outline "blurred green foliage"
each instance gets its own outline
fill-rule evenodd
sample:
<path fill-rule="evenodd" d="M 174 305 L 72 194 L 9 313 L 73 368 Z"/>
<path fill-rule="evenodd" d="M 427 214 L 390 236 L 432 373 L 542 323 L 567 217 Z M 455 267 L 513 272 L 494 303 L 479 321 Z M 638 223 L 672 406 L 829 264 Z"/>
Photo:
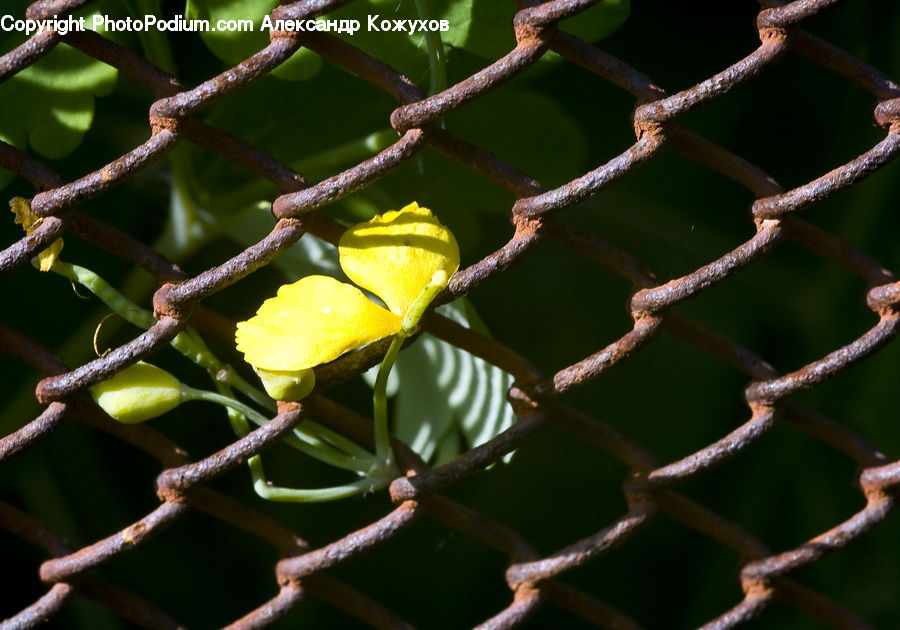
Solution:
<path fill-rule="evenodd" d="M 872 96 L 801 58 L 789 56 L 752 82 L 684 117 L 681 123 L 762 167 L 787 188 L 801 184 L 860 154 L 884 135 L 871 121 Z M 550 187 L 566 182 L 610 159 L 634 142 L 630 121 L 633 97 L 559 59 L 545 62 L 445 118 L 446 129 L 495 153 Z M 677 310 L 738 340 L 786 373 L 857 338 L 875 322 L 862 303 L 863 281 L 795 245 L 788 244 Z M 750 193 L 668 149 L 648 165 L 560 216 L 635 254 L 664 280 L 688 273 L 751 237 Z M 192 145 L 159 162 L 81 208 L 161 248 L 193 274 L 220 263 L 265 233 L 274 224 L 267 211 L 276 187 Z M 201 117 L 320 180 L 371 155 L 392 138 L 386 118 L 396 105 L 387 95 L 305 52 L 295 55 L 296 75 L 263 78 L 202 112 Z M 741 395 L 747 378 L 671 336 L 662 336 L 638 354 L 564 399 L 646 446 L 662 463 L 677 459 L 716 440 L 750 417 Z M 491 333 L 550 373 L 595 352 L 630 329 L 627 282 L 557 246 L 547 243 L 523 263 L 469 296 Z M 852 462 L 785 423 L 737 459 L 680 488 L 688 496 L 749 530 L 776 551 L 794 547 L 861 509 Z M 620 489 L 626 468 L 597 449 L 549 426 L 522 446 L 514 459 L 452 487 L 447 494 L 510 526 L 547 554 L 608 525 L 627 510 Z M 158 465 L 118 441 L 69 421 L 42 444 L 23 453 L 0 471 L 0 497 L 38 516 L 80 547 L 137 520 L 158 504 L 152 488 Z M 275 595 L 274 552 L 255 540 L 196 512 L 150 543 L 100 569 L 98 576 L 145 596 L 190 627 L 219 627 Z M 738 555 L 661 515 L 630 542 L 565 577 L 650 628 L 693 628 L 739 602 Z M 396 539 L 332 572 L 421 627 L 471 627 L 509 604 L 503 556 L 433 521 L 424 520 Z M 600 45 L 673 92 L 699 82 L 755 49 L 755 2 L 705 0 L 691 5 L 653 0 L 637 4 L 616 33 L 594 23 L 563 25 L 590 37 L 610 36 Z M 42 113 L 64 125 L 72 119 L 52 112 L 61 103 L 82 113 L 54 150 L 31 137 L 27 146 L 70 182 L 145 141 L 151 93 L 124 76 L 115 80 L 75 56 L 58 62 L 95 94 L 70 106 L 55 84 L 9 82 L 0 87 L 0 135 L 26 149 L 21 133 Z M 323 211 L 342 221 L 355 221 L 414 200 L 428 206 L 456 233 L 465 266 L 507 242 L 512 194 L 428 150 L 372 186 Z M 793 576 L 886 629 L 900 619 L 897 514 L 864 538 Z M 900 456 L 898 365 L 900 348 L 896 342 L 862 364 L 796 399 L 868 438 L 892 460 Z M 51 347 L 73 366 L 92 357 L 91 337 L 104 312 L 95 301 L 79 299 L 62 280 L 25 268 L 3 279 L 16 307 L 5 309 L 3 320 Z M 895 164 L 802 215 L 874 256 L 890 269 L 900 269 L 899 166 Z M 807 23 L 808 29 L 896 78 L 900 77 L 900 6 L 889 0 L 844 2 Z M 443 59 L 448 85 L 462 80 L 511 48 L 511 0 L 431 1 L 432 12 L 464 22 Z M 212 485 L 273 515 L 317 546 L 380 518 L 391 506 L 383 494 L 333 504 L 306 506 L 265 504 L 251 493 L 247 471 L 240 468 Z M 266 43 L 175 35 L 162 42 L 120 33 L 116 40 L 174 70 L 187 86 L 207 79 Z M 154 424 L 199 459 L 233 439 L 220 410 L 173 412 Z M 308 254 L 301 251 L 208 300 L 208 305 L 234 319 L 245 319 Z M 6 570 L 21 578 L 4 589 L 0 614 L 20 609 L 44 592 L 36 577 L 42 553 L 1 532 Z M 427 44 L 421 37 L 362 38 L 349 40 L 394 63 L 427 91 L 433 76 Z M 89 266 L 146 306 L 153 280 L 74 238 L 66 238 L 66 259 Z M 31 393 L 39 375 L 5 358 L 0 431 L 9 433 L 39 412 Z M 270 477 L 304 487 L 334 482 L 332 471 L 277 447 L 268 456 Z M 275 628 L 358 627 L 355 621 L 311 598 Z M 131 627 L 98 606 L 79 600 L 69 605 L 54 627 L 104 629 Z M 819 627 L 813 620 L 777 603 L 752 628 L 805 630 Z M 369 412 L 370 391 L 357 380 L 334 390 L 333 396 L 364 414 Z M 588 627 L 584 622 L 548 605 L 528 627 Z M 166 349 L 155 361 L 187 382 L 202 382 L 203 374 Z M 412 0 L 346 6 L 341 15 L 416 11 Z M 192 2 L 193 11 L 259 10 L 273 2 Z M 107 322 L 99 341 L 111 348 L 137 331 Z M 623 20 L 622 3 L 608 2 L 586 14 Z M 184 2 L 165 0 L 157 9 L 168 17 L 184 10 Z M 6 186 L 7 196 L 34 194 L 17 179 Z M 11 221 L 2 224 L 4 244 L 20 237 Z M 238 360 L 229 348 L 213 347 L 219 356 Z M 156 4 L 134 0 L 131 10 Z"/>
<path fill-rule="evenodd" d="M 0 111 L 4 111 L 0 123 L 0 139 L 20 149 L 30 147 L 42 157 L 56 159 L 66 156 L 80 144 L 94 117 L 95 97 L 108 95 L 115 86 L 117 73 L 115 69 L 68 46 L 58 46 L 39 62 L 25 69 L 0 86 Z M 11 31 L 0 31 L 0 50 L 6 52 L 25 40 L 25 34 Z M 23 0 L 13 0 L 3 6 L 4 14 L 22 16 L 29 3 Z M 85 17 L 89 22 L 91 15 L 103 11 L 105 3 L 100 2 L 89 11 L 79 11 L 76 15 Z M 0 174 L 0 187 L 6 186 L 12 178 L 12 174 L 4 170 Z"/>

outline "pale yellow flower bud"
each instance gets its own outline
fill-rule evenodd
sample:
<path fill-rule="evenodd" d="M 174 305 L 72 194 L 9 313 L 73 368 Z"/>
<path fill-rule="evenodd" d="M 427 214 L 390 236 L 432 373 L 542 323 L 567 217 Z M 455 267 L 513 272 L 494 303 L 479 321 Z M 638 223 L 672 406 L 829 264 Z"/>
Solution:
<path fill-rule="evenodd" d="M 294 371 L 272 371 L 259 368 L 254 368 L 259 377 L 266 391 L 273 399 L 288 402 L 296 402 L 308 396 L 315 386 L 315 376 L 312 369 L 306 369 Z"/>
<path fill-rule="evenodd" d="M 90 388 L 91 395 L 100 407 L 109 415 L 117 421 L 128 424 L 139 423 L 163 414 L 178 406 L 183 400 L 181 384 L 175 377 L 160 368 L 144 362 L 139 362 L 124 369 L 109 379 L 97 384 Z"/>

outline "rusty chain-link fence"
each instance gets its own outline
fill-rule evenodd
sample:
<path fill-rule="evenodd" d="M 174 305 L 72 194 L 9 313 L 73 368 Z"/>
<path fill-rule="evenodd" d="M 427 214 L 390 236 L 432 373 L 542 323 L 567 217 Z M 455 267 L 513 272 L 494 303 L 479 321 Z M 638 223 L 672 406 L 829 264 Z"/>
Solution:
<path fill-rule="evenodd" d="M 93 32 L 41 33 L 1 57 L 0 76 L 5 81 L 64 42 L 134 78 L 153 92 L 149 140 L 101 168 L 67 183 L 43 163 L 9 145 L 0 144 L 0 165 L 34 186 L 33 211 L 44 219 L 38 230 L 5 248 L 0 259 L 4 274 L 17 269 L 66 232 L 154 273 L 162 285 L 153 298 L 155 326 L 87 365 L 68 366 L 38 342 L 7 326 L 0 327 L 0 345 L 5 353 L 46 373 L 35 392 L 44 412 L 0 440 L 0 462 L 5 463 L 51 439 L 61 423 L 84 422 L 159 460 L 158 506 L 138 520 L 83 548 L 74 548 L 40 520 L 7 503 L 0 503 L 0 527 L 47 553 L 38 571 L 47 593 L 2 623 L 3 628 L 29 628 L 53 619 L 72 598 L 90 598 L 144 628 L 178 628 L 179 622 L 153 603 L 153 593 L 138 594 L 100 579 L 91 571 L 136 549 L 197 510 L 266 542 L 281 554 L 272 574 L 272 598 L 232 622 L 231 628 L 265 628 L 315 597 L 376 628 L 409 628 L 402 609 L 393 610 L 366 595 L 367 584 L 346 584 L 328 571 L 413 528 L 423 515 L 508 556 L 508 605 L 482 621 L 487 629 L 524 625 L 540 607 L 556 607 L 604 628 L 637 628 L 633 612 L 605 604 L 603 593 L 587 592 L 567 583 L 567 573 L 588 564 L 618 545 L 641 545 L 638 532 L 661 515 L 739 553 L 741 599 L 702 627 L 730 629 L 759 617 L 776 599 L 831 628 L 868 628 L 867 622 L 834 600 L 793 580 L 791 574 L 861 539 L 893 511 L 900 466 L 843 424 L 790 398 L 849 369 L 893 340 L 900 323 L 900 283 L 878 261 L 802 218 L 800 213 L 860 182 L 893 159 L 900 150 L 900 85 L 859 59 L 803 30 L 804 22 L 838 4 L 837 0 L 764 1 L 756 22 L 761 43 L 750 54 L 695 86 L 669 95 L 639 70 L 556 27 L 559 21 L 591 8 L 597 0 L 520 1 L 513 25 L 518 44 L 504 58 L 430 98 L 393 69 L 330 34 L 274 32 L 269 45 L 245 61 L 191 89 L 132 52 Z M 424 330 L 513 374 L 516 381 L 509 394 L 518 422 L 502 435 L 432 470 L 399 443 L 395 448 L 407 474 L 390 484 L 393 509 L 364 527 L 315 548 L 261 509 L 209 488 L 207 484 L 272 446 L 308 414 L 366 444 L 372 441 L 371 422 L 326 396 L 328 387 L 358 375 L 378 360 L 386 345 L 376 343 L 317 370 L 318 393 L 301 404 L 283 404 L 269 424 L 193 462 L 179 446 L 151 427 L 114 424 L 80 391 L 166 346 L 188 323 L 231 344 L 234 324 L 201 305 L 204 300 L 263 268 L 308 231 L 335 244 L 343 228 L 315 211 L 364 188 L 424 151 L 435 151 L 514 193 L 509 242 L 456 274 L 444 298 L 469 295 L 489 280 L 499 281 L 532 251 L 551 241 L 631 282 L 631 330 L 577 362 L 545 375 L 514 349 L 432 313 L 425 321 Z M 637 140 L 626 151 L 562 186 L 549 190 L 510 164 L 444 130 L 437 121 L 526 70 L 551 51 L 636 98 L 632 122 Z M 679 117 L 719 98 L 790 56 L 800 57 L 869 92 L 875 98 L 874 117 L 885 133 L 879 143 L 831 171 L 788 191 L 755 165 L 679 125 Z M 400 138 L 376 156 L 313 185 L 280 161 L 198 119 L 194 114 L 273 70 L 302 46 L 388 93 L 400 103 L 389 118 Z M 140 241 L 78 210 L 78 205 L 121 184 L 182 142 L 193 143 L 277 184 L 281 192 L 272 207 L 277 223 L 266 239 L 193 278 Z M 876 321 L 851 342 L 787 374 L 778 374 L 763 358 L 731 338 L 671 309 L 767 256 L 787 240 L 862 277 L 868 288 L 864 298 Z M 665 146 L 748 189 L 752 195 L 753 237 L 685 276 L 662 278 L 629 253 L 567 222 L 562 210 L 597 194 L 654 158 Z M 747 418 L 737 429 L 674 462 L 659 462 L 646 448 L 630 439 L 624 422 L 613 426 L 579 411 L 559 398 L 627 360 L 664 335 L 675 335 L 750 378 L 744 393 Z M 771 549 L 745 529 L 678 492 L 678 485 L 700 476 L 764 439 L 776 423 L 788 423 L 855 462 L 865 507 L 793 549 Z M 628 466 L 623 485 L 627 511 L 594 533 L 547 554 L 514 530 L 440 493 L 526 443 L 547 422 L 561 428 Z M 302 19 L 325 15 L 349 0 L 302 0 L 277 7 L 273 18 Z M 66 13 L 90 4 L 90 0 L 41 0 L 31 5 L 27 16 L 38 19 Z"/>

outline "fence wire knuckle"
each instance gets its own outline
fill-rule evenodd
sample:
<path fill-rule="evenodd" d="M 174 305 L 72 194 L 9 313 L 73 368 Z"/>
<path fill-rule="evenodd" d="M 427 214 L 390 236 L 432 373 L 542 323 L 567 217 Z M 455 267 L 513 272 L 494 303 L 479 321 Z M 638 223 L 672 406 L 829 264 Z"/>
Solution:
<path fill-rule="evenodd" d="M 790 399 L 792 394 L 818 386 L 893 341 L 900 326 L 900 282 L 876 260 L 801 217 L 810 207 L 854 185 L 895 159 L 900 149 L 900 85 L 843 50 L 802 30 L 803 22 L 829 9 L 837 0 L 764 1 L 756 21 L 760 44 L 745 57 L 688 89 L 669 94 L 638 70 L 557 27 L 558 21 L 590 9 L 596 0 L 555 0 L 539 4 L 522 0 L 512 25 L 517 44 L 505 56 L 444 91 L 426 97 L 414 83 L 380 61 L 328 33 L 274 33 L 267 46 L 243 62 L 190 89 L 138 55 L 97 34 L 41 32 L 0 58 L 0 82 L 15 76 L 63 42 L 131 77 L 151 93 L 146 141 L 98 169 L 68 183 L 39 160 L 0 141 L 0 165 L 34 186 L 33 209 L 44 223 L 0 253 L 0 273 L 13 272 L 65 233 L 74 235 L 154 275 L 160 285 L 152 301 L 157 324 L 102 357 L 71 369 L 40 343 L 0 323 L 0 350 L 45 374 L 34 392 L 44 411 L 0 441 L 0 464 L 39 444 L 64 422 L 80 421 L 112 435 L 159 461 L 162 470 L 156 480 L 159 507 L 86 547 L 75 549 L 38 519 L 0 501 L 0 528 L 47 553 L 38 571 L 47 593 L 1 624 L 4 629 L 32 627 L 54 618 L 72 597 L 85 597 L 146 628 L 180 628 L 179 623 L 146 599 L 89 575 L 94 568 L 130 552 L 195 509 L 268 543 L 282 555 L 273 569 L 273 597 L 227 627 L 265 628 L 314 596 L 377 628 L 412 628 L 402 616 L 326 572 L 411 528 L 426 515 L 508 557 L 509 604 L 478 627 L 519 627 L 542 606 L 556 606 L 604 628 L 639 628 L 628 614 L 563 581 L 566 573 L 631 540 L 646 524 L 663 515 L 738 553 L 742 560 L 738 578 L 744 597 L 703 628 L 734 628 L 762 614 L 776 599 L 834 628 L 869 628 L 865 621 L 833 600 L 792 580 L 789 574 L 856 541 L 892 513 L 900 480 L 900 461 L 891 461 L 854 431 Z M 424 330 L 511 373 L 516 381 L 508 394 L 518 422 L 494 439 L 433 470 L 399 442 L 394 447 L 406 473 L 389 486 L 394 508 L 378 520 L 316 549 L 271 516 L 205 486 L 276 442 L 308 414 L 364 443 L 372 443 L 371 421 L 319 393 L 300 404 L 282 405 L 272 421 L 214 453 L 193 460 L 176 443 L 148 426 L 119 426 L 79 392 L 164 347 L 190 323 L 231 343 L 234 324 L 203 306 L 202 301 L 261 269 L 308 232 L 335 243 L 342 227 L 315 211 L 364 188 L 428 149 L 513 192 L 509 241 L 457 273 L 441 301 L 468 294 L 504 273 L 549 241 L 630 281 L 630 331 L 548 375 L 516 350 L 436 314 L 425 317 Z M 798 55 L 869 92 L 876 101 L 872 116 L 886 135 L 869 150 L 805 184 L 787 190 L 761 168 L 679 125 L 680 118 L 752 80 L 788 55 Z M 526 71 L 550 51 L 634 96 L 634 144 L 583 175 L 552 189 L 482 148 L 433 124 Z M 398 103 L 388 119 L 398 138 L 377 155 L 314 184 L 277 159 L 195 117 L 203 109 L 277 68 L 302 46 L 392 96 Z M 78 205 L 123 183 L 183 143 L 192 143 L 274 183 L 280 192 L 273 202 L 274 228 L 265 238 L 228 260 L 193 277 L 140 241 L 80 211 Z M 851 332 L 843 346 L 784 375 L 737 341 L 671 309 L 765 258 L 786 240 L 843 267 L 867 283 L 863 301 L 876 321 L 868 330 Z M 665 146 L 750 190 L 753 236 L 688 274 L 665 280 L 632 254 L 565 221 L 561 211 L 600 192 L 655 158 Z M 559 398 L 640 352 L 662 334 L 674 335 L 747 376 L 745 420 L 728 434 L 667 464 L 616 428 L 569 405 Z M 786 422 L 856 461 L 863 508 L 792 550 L 772 550 L 746 530 L 678 492 L 675 486 L 705 473 L 763 439 L 777 422 Z M 614 522 L 591 525 L 597 530 L 551 553 L 541 552 L 515 530 L 439 493 L 501 459 L 549 423 L 588 442 L 628 467 L 622 490 L 628 507 Z M 319 392 L 377 363 L 387 346 L 375 343 L 318 370 Z M 276 7 L 273 19 L 311 19 L 348 4 L 348 0 L 303 0 Z M 92 2 L 88 0 L 41 0 L 28 7 L 29 19 L 62 16 Z"/>

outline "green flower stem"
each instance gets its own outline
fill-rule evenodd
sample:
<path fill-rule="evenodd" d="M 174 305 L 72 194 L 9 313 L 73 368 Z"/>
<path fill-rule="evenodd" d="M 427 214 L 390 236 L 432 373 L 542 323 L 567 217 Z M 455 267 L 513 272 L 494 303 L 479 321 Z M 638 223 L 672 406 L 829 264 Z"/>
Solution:
<path fill-rule="evenodd" d="M 317 435 L 307 433 L 296 427 L 293 434 L 283 437 L 285 442 L 306 455 L 333 466 L 361 474 L 366 474 L 370 471 L 372 464 L 371 455 L 368 460 L 349 455 L 340 451 L 328 444 Z M 233 418 L 233 427 L 238 435 L 246 435 L 249 431 L 249 427 L 246 423 L 246 418 L 260 426 L 265 425 L 269 420 L 257 411 L 235 399 L 220 393 L 196 389 L 186 385 L 182 384 L 182 392 L 184 400 L 201 400 L 209 402 L 213 402 L 234 410 L 243 415 L 244 419 Z"/>
<path fill-rule="evenodd" d="M 149 312 L 139 307 L 125 297 L 94 272 L 86 268 L 57 259 L 51 269 L 55 273 L 79 284 L 90 291 L 114 311 L 133 324 L 146 329 L 156 322 Z"/>
<path fill-rule="evenodd" d="M 222 363 L 206 345 L 202 338 L 193 328 L 188 327 L 174 338 L 171 344 L 175 349 L 211 374 L 216 382 L 222 382 L 235 388 L 265 408 L 275 411 L 276 404 L 260 390 L 246 381 L 230 366 Z M 114 312 L 130 323 L 142 329 L 149 329 L 157 322 L 149 311 L 138 306 L 121 294 L 101 277 L 91 270 L 77 265 L 57 260 L 50 270 L 83 286 L 96 296 Z"/>
<path fill-rule="evenodd" d="M 172 343 L 173 347 L 194 362 L 209 371 L 216 383 L 218 394 L 190 388 L 191 394 L 201 393 L 222 397 L 214 401 L 229 408 L 229 420 L 235 433 L 242 436 L 248 432 L 247 418 L 260 425 L 265 424 L 266 418 L 251 408 L 234 399 L 228 387 L 233 387 L 255 402 L 272 411 L 276 411 L 276 405 L 271 399 L 240 376 L 233 368 L 219 361 L 194 329 L 187 328 L 176 336 Z M 347 438 L 306 419 L 283 439 L 292 447 L 326 463 L 363 475 L 370 473 L 373 466 L 373 455 Z M 95 295 L 112 310 L 137 327 L 145 329 L 149 328 L 157 322 L 150 312 L 141 308 L 126 298 L 93 271 L 83 267 L 57 260 L 53 266 L 52 271 L 83 286 Z"/>
<path fill-rule="evenodd" d="M 387 483 L 389 479 L 369 476 L 349 484 L 321 489 L 299 489 L 274 486 L 267 479 L 264 472 L 261 456 L 255 455 L 248 459 L 254 490 L 261 498 L 274 501 L 303 503 L 331 501 L 378 489 Z M 264 424 L 268 421 L 252 409 L 228 396 L 229 387 L 223 383 L 216 383 L 220 393 L 198 390 L 182 384 L 182 392 L 185 399 L 203 400 L 226 405 L 231 423 L 236 434 L 240 436 L 246 435 L 249 431 L 248 417 L 258 424 Z M 324 437 L 344 442 L 363 455 L 363 468 L 372 469 L 373 457 L 357 445 L 315 423 L 304 421 L 305 428 L 321 431 Z M 311 452 L 302 441 L 297 440 L 299 449 L 321 461 L 338 466 L 337 462 L 325 459 L 319 455 L 324 451 L 321 444 L 314 447 Z M 368 471 L 361 471 L 354 467 L 353 471 L 361 474 Z"/>
<path fill-rule="evenodd" d="M 226 364 L 222 364 L 215 375 L 216 380 L 232 387 L 248 397 L 262 407 L 272 412 L 277 412 L 277 405 L 275 401 L 260 390 L 245 380 L 231 365 Z"/>
<path fill-rule="evenodd" d="M 241 413 L 233 407 L 226 407 L 226 412 L 233 431 L 237 436 L 241 437 L 250 432 L 249 422 L 246 416 Z M 219 394 L 228 398 L 233 398 L 233 393 L 230 387 L 223 383 L 216 383 L 216 388 Z M 184 397 L 184 386 L 182 383 L 182 394 Z"/>
<path fill-rule="evenodd" d="M 194 167 L 190 154 L 182 145 L 173 150 L 168 156 L 172 174 L 172 183 L 169 214 L 163 232 L 154 244 L 154 248 L 167 257 L 174 259 L 184 259 L 197 250 L 215 235 L 218 229 L 203 208 L 196 192 L 197 177 L 194 173 Z"/>
<path fill-rule="evenodd" d="M 372 454 L 362 447 L 338 433 L 311 420 L 307 419 L 301 422 L 299 427 L 327 442 L 331 442 L 335 446 L 346 452 L 350 455 L 365 459 L 372 460 Z"/>
<path fill-rule="evenodd" d="M 347 461 L 345 465 L 332 464 L 362 474 L 367 474 L 371 471 L 373 463 L 373 457 L 370 453 L 363 451 L 362 456 L 358 456 L 350 454 L 330 443 L 326 436 L 314 429 L 311 431 L 307 421 L 303 421 L 294 429 L 292 434 L 283 438 L 287 443 L 304 452 L 308 452 L 310 448 L 332 457 L 339 461 Z M 330 463 L 327 459 L 313 455 L 322 461 Z M 350 440 L 343 439 L 347 442 Z"/>
<path fill-rule="evenodd" d="M 155 249 L 175 260 L 184 259 L 208 240 L 215 233 L 215 227 L 207 220 L 193 193 L 196 189 L 197 178 L 189 154 L 180 147 L 173 151 L 168 158 L 173 178 L 170 211 L 163 232 L 154 244 Z M 169 74 L 176 75 L 177 68 L 168 37 L 156 28 L 136 33 L 145 58 Z M 161 16 L 160 0 L 124 0 L 127 13 L 134 17 L 149 15 Z"/>
<path fill-rule="evenodd" d="M 253 479 L 253 486 L 256 493 L 264 499 L 276 501 L 305 503 L 330 501 L 348 497 L 364 492 L 375 491 L 384 486 L 390 480 L 386 478 L 370 478 L 362 479 L 352 483 L 328 488 L 316 489 L 301 489 L 285 488 L 271 485 L 267 480 L 263 470 L 261 457 L 257 456 L 251 457 L 248 461 Z"/>
<path fill-rule="evenodd" d="M 401 324 L 402 330 L 407 336 L 411 335 L 414 331 L 429 305 L 434 299 L 447 285 L 447 274 L 442 271 L 437 271 L 432 280 L 420 293 L 405 313 Z"/>
<path fill-rule="evenodd" d="M 286 502 L 320 502 L 341 499 L 363 492 L 376 490 L 389 481 L 370 477 L 345 485 L 313 490 L 286 488 L 272 485 L 265 476 L 261 455 L 255 455 L 248 460 L 254 490 L 262 499 Z M 373 456 L 354 443 L 333 432 L 310 421 L 304 420 L 305 429 L 322 433 L 324 437 L 350 447 L 372 466 Z M 250 430 L 247 417 L 232 407 L 227 407 L 227 412 L 235 433 L 240 436 L 246 435 Z M 219 394 L 231 399 L 231 388 L 223 382 L 216 383 Z M 192 394 L 198 390 L 192 390 Z"/>
<path fill-rule="evenodd" d="M 390 443 L 387 403 L 387 384 L 389 376 L 404 342 L 414 331 L 429 305 L 447 284 L 447 274 L 443 271 L 437 271 L 431 282 L 421 291 L 404 315 L 401 325 L 401 329 L 395 336 L 380 366 L 373 390 L 373 408 L 376 457 L 382 468 L 375 473 L 386 473 L 393 468 L 393 455 Z"/>
<path fill-rule="evenodd" d="M 96 296 L 113 311 L 130 323 L 142 329 L 149 329 L 157 322 L 150 312 L 138 306 L 126 298 L 92 270 L 73 264 L 57 260 L 50 270 L 83 286 Z M 214 374 L 222 366 L 193 328 L 188 328 L 177 335 L 171 343 L 174 348 L 197 364 Z"/>
<path fill-rule="evenodd" d="M 382 362 L 377 375 L 373 393 L 374 434 L 375 438 L 376 456 L 382 468 L 381 472 L 385 472 L 391 469 L 393 465 L 393 455 L 390 443 L 390 438 L 388 422 L 387 399 L 386 391 L 389 374 L 408 335 L 402 329 L 394 338 Z"/>

